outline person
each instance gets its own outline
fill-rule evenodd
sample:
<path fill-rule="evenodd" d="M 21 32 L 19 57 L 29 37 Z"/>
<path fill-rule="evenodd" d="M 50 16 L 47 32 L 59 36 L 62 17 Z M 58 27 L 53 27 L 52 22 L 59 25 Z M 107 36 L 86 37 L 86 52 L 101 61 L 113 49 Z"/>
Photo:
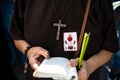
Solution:
<path fill-rule="evenodd" d="M 120 59 L 120 49 L 117 53 L 116 51 L 116 54 L 114 54 L 110 61 L 111 61 L 111 65 L 110 69 L 111 69 L 107 76 L 108 80 L 120 80 L 120 61 L 119 63 Z M 116 1 L 118 0 L 114 1 L 113 2 L 113 8 L 114 12 L 115 20 L 116 25 L 118 34 L 119 45 L 120 47 L 120 1 Z"/>
<path fill-rule="evenodd" d="M 27 61 L 26 63 L 26 58 L 21 52 L 17 50 L 14 44 L 12 38 L 11 40 L 10 32 L 10 28 L 11 20 L 13 12 L 14 6 L 14 1 L 12 0 L 0 0 L 0 7 L 1 15 L 2 23 L 1 23 L 3 28 L 4 28 L 3 32 L 4 30 L 4 35 L 7 43 L 10 50 L 10 52 L 9 52 L 11 57 L 10 61 L 13 74 L 15 75 L 18 80 L 24 80 L 24 75 L 25 77 L 24 70 L 24 65 L 26 68 Z M 16 71 L 17 69 L 17 73 Z"/>
<path fill-rule="evenodd" d="M 27 75 L 26 73 L 27 80 L 53 80 L 50 78 L 46 79 L 42 79 L 33 77 L 33 72 L 40 64 L 42 60 L 39 59 L 43 58 L 58 57 L 64 57 L 70 59 L 68 63 L 68 65 L 72 66 L 76 66 L 78 61 L 78 58 L 74 58 L 74 57 L 77 47 L 77 46 L 73 44 L 78 42 L 78 40 L 80 31 L 87 2 L 87 0 L 15 0 L 15 7 L 13 16 L 11 24 L 11 35 L 17 48 L 24 54 L 25 54 L 28 60 L 28 66 Z M 85 55 L 84 56 L 84 61 L 82 62 L 82 66 L 78 72 L 78 76 L 79 80 L 99 80 L 99 77 L 100 67 L 108 61 L 109 61 L 113 53 L 117 52 L 119 48 L 118 43 L 118 42 L 114 20 L 113 13 L 111 13 L 112 9 L 113 8 L 110 8 L 108 3 L 107 0 L 92 0 L 89 13 L 85 30 L 85 32 L 90 33 L 90 38 Z M 74 40 L 71 46 L 69 46 L 69 41 L 72 41 L 70 40 Z M 57 32 L 60 33 L 57 37 Z M 58 27 L 63 26 L 60 28 Z"/>
<path fill-rule="evenodd" d="M 12 71 L 11 62 L 10 63 L 11 59 L 11 55 L 9 54 L 11 54 L 9 46 L 7 42 L 7 40 L 5 34 L 5 29 L 2 23 L 3 22 L 2 17 L 2 13 L 1 15 L 2 11 L 1 13 L 1 6 L 0 8 L 0 45 L 1 57 L 4 56 L 2 57 L 6 57 L 4 58 L 0 58 L 1 64 L 1 69 L 4 69 L 2 70 L 1 71 L 1 75 L 2 73 L 1 79 L 7 80 L 11 79 L 9 80 L 17 80 L 16 76 L 14 75 Z M 8 77 L 5 77 L 6 76 Z"/>

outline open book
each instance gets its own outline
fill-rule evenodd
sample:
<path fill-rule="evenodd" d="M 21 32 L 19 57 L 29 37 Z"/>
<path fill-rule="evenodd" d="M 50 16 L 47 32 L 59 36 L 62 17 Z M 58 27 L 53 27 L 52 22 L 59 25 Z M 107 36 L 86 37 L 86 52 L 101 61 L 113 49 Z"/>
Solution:
<path fill-rule="evenodd" d="M 56 80 L 78 80 L 76 67 L 71 67 L 67 65 L 67 62 L 70 61 L 66 58 L 62 57 L 53 57 L 49 59 L 44 59 L 40 66 L 33 72 L 33 76 L 39 78 L 52 78 Z"/>

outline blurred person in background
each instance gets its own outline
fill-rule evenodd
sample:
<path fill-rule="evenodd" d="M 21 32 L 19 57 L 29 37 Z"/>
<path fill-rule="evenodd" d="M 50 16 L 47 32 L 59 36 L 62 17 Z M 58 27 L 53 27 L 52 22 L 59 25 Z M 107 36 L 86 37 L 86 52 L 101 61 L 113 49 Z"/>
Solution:
<path fill-rule="evenodd" d="M 12 60 L 11 57 L 11 53 L 8 42 L 7 43 L 7 39 L 5 33 L 5 29 L 2 23 L 3 22 L 1 13 L 1 9 L 0 12 L 0 49 L 1 59 L 0 57 L 1 65 L 1 70 L 2 68 L 1 73 L 2 74 L 0 78 L 6 80 L 18 80 L 14 74 L 12 70 L 11 61 Z"/>
<path fill-rule="evenodd" d="M 111 69 L 107 76 L 107 79 L 110 80 L 120 80 L 120 48 L 119 51 L 114 54 L 111 59 L 111 63 L 110 61 L 111 64 L 110 69 Z M 120 0 L 113 0 L 113 4 L 114 16 L 117 30 L 117 34 L 119 42 L 119 48 L 120 46 Z"/>
<path fill-rule="evenodd" d="M 14 44 L 12 39 L 10 35 L 10 30 L 11 20 L 14 8 L 14 1 L 12 0 L 0 0 L 0 7 L 1 15 L 2 23 L 1 24 L 4 29 L 5 30 L 1 29 L 4 31 L 2 31 L 6 40 L 6 44 L 7 44 L 9 45 L 5 45 L 9 48 L 10 53 L 9 51 L 10 54 L 9 54 L 11 58 L 9 61 L 10 62 L 13 74 L 15 75 L 18 80 L 24 80 L 25 78 L 25 73 L 23 72 L 27 72 L 23 70 L 26 68 L 27 65 L 26 58 L 19 50 L 18 51 Z"/>

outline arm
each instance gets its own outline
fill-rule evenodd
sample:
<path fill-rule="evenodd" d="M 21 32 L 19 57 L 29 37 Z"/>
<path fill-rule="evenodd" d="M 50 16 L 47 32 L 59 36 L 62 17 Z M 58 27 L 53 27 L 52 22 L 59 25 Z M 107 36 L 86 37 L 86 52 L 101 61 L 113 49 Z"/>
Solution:
<path fill-rule="evenodd" d="M 105 50 L 101 50 L 99 53 L 93 56 L 86 61 L 87 65 L 88 66 L 91 66 L 89 67 L 88 68 L 87 71 L 89 74 L 90 74 L 96 70 L 98 68 L 104 64 L 109 61 L 112 56 L 112 52 L 107 51 Z"/>
<path fill-rule="evenodd" d="M 14 13 L 12 18 L 11 27 L 11 36 L 14 41 L 15 45 L 17 48 L 19 50 L 24 54 L 27 47 L 31 45 L 26 41 L 25 42 L 24 33 L 24 13 L 25 7 L 27 3 L 27 0 L 15 0 L 15 6 Z M 34 47 L 34 46 L 28 50 L 26 54 L 28 56 L 26 56 L 32 69 L 36 69 L 40 64 L 40 61 L 38 60 L 42 55 L 44 58 L 48 58 L 49 56 L 49 55 L 48 51 L 44 49 L 41 47 L 38 46 Z"/>
<path fill-rule="evenodd" d="M 101 50 L 99 53 L 91 57 L 87 60 L 82 62 L 82 66 L 78 72 L 78 78 L 81 80 L 87 80 L 92 73 L 98 68 L 104 64 L 109 61 L 112 56 L 112 52 L 107 51 L 105 50 Z M 75 58 L 77 59 L 71 59 L 68 63 L 68 65 L 73 66 L 77 66 L 79 59 L 80 58 Z"/>
<path fill-rule="evenodd" d="M 31 66 L 31 68 L 35 70 L 40 64 L 39 58 L 42 56 L 45 58 L 49 58 L 49 52 L 41 47 L 37 46 L 35 47 L 33 47 L 28 50 L 26 54 L 28 56 L 26 56 L 28 59 L 29 63 Z M 18 50 L 19 49 L 24 55 L 26 48 L 27 47 L 31 45 L 29 44 L 24 40 L 14 40 L 14 42 Z"/>
<path fill-rule="evenodd" d="M 24 54 L 25 52 L 26 47 L 31 46 L 24 40 L 14 40 L 15 45 L 17 48 L 18 49 Z"/>

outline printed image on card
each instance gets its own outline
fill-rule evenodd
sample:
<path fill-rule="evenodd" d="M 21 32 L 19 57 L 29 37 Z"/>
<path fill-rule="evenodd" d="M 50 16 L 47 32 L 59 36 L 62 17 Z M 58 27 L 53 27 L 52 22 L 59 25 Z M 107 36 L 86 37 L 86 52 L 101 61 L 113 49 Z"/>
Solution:
<path fill-rule="evenodd" d="M 64 38 L 64 51 L 77 51 L 77 33 L 75 32 L 65 32 L 64 35 L 63 40 Z"/>

